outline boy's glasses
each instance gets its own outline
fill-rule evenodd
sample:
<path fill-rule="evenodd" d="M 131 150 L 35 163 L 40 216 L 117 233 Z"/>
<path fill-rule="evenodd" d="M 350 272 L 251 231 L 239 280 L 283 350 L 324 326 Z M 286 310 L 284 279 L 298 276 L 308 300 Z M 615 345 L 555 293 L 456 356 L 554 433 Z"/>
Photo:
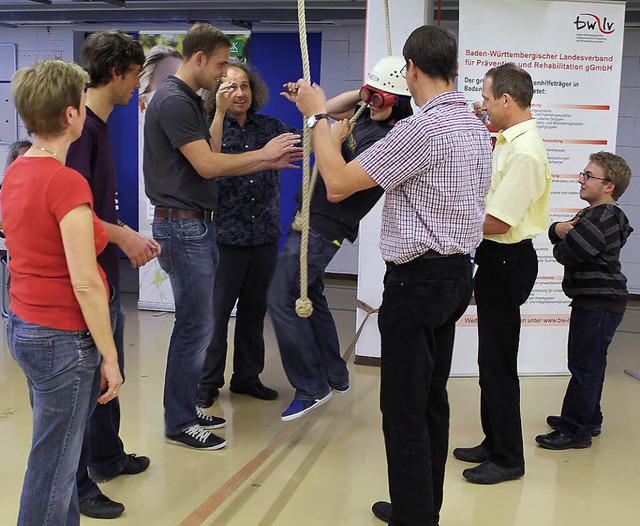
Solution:
<path fill-rule="evenodd" d="M 609 183 L 611 179 L 594 176 L 592 172 L 586 171 L 581 171 L 579 175 L 584 181 L 588 181 L 589 179 L 593 179 L 605 181 L 609 181 Z"/>

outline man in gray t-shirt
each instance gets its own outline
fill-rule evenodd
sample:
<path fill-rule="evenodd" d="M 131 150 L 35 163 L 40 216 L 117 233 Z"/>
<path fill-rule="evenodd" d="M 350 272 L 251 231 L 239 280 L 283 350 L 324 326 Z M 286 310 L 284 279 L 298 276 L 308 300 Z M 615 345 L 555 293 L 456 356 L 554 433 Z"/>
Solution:
<path fill-rule="evenodd" d="M 287 133 L 274 138 L 260 150 L 239 154 L 212 153 L 211 137 L 200 97 L 195 93 L 202 88 L 211 89 L 226 72 L 231 44 L 227 36 L 209 24 L 196 22 L 183 39 L 183 62 L 178 71 L 159 88 L 149 104 L 145 120 L 143 167 L 146 193 L 155 209 L 152 232 L 163 251 L 158 263 L 169 275 L 175 302 L 175 323 L 169 347 L 164 389 L 165 431 L 167 441 L 197 449 L 212 450 L 224 447 L 227 441 L 207 431 L 225 426 L 225 420 L 205 413 L 196 406 L 196 393 L 206 349 L 212 337 L 213 326 L 211 318 L 215 269 L 218 261 L 213 220 L 216 208 L 216 194 L 215 177 L 243 175 L 271 168 L 279 169 L 289 167 L 300 158 L 299 136 Z M 227 87 L 229 95 L 233 93 L 233 87 Z"/>

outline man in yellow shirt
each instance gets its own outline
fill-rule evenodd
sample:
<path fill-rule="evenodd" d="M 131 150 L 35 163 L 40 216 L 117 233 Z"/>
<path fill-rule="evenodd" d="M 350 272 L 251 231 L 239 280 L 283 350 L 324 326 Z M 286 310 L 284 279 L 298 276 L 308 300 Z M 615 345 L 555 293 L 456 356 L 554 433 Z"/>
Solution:
<path fill-rule="evenodd" d="M 545 149 L 530 108 L 534 85 L 529 73 L 511 63 L 487 71 L 482 91 L 483 101 L 493 127 L 500 129 L 493 157 L 492 183 L 486 201 L 486 217 L 483 228 L 483 240 L 476 253 L 475 260 L 478 266 L 474 288 L 478 317 L 478 358 L 481 393 L 481 421 L 485 437 L 480 445 L 469 448 L 456 448 L 453 455 L 460 460 L 481 464 L 463 471 L 463 476 L 472 483 L 493 484 L 522 477 L 525 471 L 520 410 L 520 394 L 517 364 L 520 329 L 520 307 L 528 298 L 537 276 L 538 260 L 531 239 L 549 227 L 549 198 L 551 177 Z"/>

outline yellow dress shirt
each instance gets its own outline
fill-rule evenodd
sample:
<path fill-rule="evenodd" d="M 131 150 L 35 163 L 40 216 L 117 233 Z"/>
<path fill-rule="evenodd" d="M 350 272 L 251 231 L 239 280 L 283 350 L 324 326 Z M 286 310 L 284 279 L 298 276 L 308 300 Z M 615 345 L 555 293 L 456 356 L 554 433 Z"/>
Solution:
<path fill-rule="evenodd" d="M 491 215 L 510 225 L 509 231 L 504 234 L 485 234 L 484 238 L 500 243 L 512 244 L 535 237 L 539 233 L 546 231 L 549 225 L 549 209 L 551 176 L 544 144 L 538 132 L 535 119 L 529 119 L 500 132 L 497 138 L 493 158 L 491 186 L 486 199 L 486 213 Z"/>

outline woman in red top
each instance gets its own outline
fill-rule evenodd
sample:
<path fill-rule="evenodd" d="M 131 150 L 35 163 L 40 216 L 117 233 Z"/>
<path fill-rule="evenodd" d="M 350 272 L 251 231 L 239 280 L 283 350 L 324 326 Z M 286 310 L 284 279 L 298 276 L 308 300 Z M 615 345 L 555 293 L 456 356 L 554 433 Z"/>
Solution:
<path fill-rule="evenodd" d="M 105 403 L 116 397 L 122 382 L 110 325 L 106 280 L 95 256 L 107 245 L 107 233 L 92 210 L 92 194 L 84 177 L 64 165 L 69 144 L 80 136 L 85 118 L 85 87 L 89 77 L 79 66 L 59 60 L 47 60 L 17 71 L 12 80 L 15 106 L 30 134 L 34 134 L 33 147 L 6 170 L 1 198 L 7 249 L 11 257 L 10 315 L 7 330 L 10 351 L 26 375 L 33 412 L 33 438 L 20 504 L 18 525 L 44 525 L 79 524 L 76 473 L 86 421 L 96 402 Z"/>

